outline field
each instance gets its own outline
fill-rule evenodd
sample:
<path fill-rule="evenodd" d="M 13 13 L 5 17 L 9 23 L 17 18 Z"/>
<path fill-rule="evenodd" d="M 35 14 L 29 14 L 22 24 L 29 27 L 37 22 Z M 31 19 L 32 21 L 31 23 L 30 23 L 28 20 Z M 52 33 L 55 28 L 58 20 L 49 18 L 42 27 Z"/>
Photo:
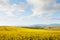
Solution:
<path fill-rule="evenodd" d="M 0 27 L 0 40 L 60 40 L 60 30 L 52 30 L 40 29 L 36 29 L 26 28 L 14 27 Z"/>

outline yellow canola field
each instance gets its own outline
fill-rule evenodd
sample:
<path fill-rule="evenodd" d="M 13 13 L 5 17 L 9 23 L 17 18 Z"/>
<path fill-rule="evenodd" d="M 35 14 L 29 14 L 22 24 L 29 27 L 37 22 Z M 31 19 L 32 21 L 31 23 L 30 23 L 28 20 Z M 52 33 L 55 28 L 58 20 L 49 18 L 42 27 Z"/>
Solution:
<path fill-rule="evenodd" d="M 1 27 L 0 30 L 0 40 L 60 40 L 60 30 L 58 31 L 48 30 L 36 29 L 31 29 L 25 28 L 13 27 Z"/>

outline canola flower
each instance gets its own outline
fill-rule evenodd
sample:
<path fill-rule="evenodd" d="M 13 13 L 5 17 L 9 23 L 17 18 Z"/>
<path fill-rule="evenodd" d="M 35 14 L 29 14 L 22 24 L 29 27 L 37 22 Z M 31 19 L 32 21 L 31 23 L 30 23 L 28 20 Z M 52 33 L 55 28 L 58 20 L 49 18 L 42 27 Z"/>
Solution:
<path fill-rule="evenodd" d="M 0 40 L 60 40 L 60 31 L 47 30 L 37 29 L 32 29 L 24 28 L 12 27 L 4 27 L 6 28 L 2 27 L 0 29 Z"/>

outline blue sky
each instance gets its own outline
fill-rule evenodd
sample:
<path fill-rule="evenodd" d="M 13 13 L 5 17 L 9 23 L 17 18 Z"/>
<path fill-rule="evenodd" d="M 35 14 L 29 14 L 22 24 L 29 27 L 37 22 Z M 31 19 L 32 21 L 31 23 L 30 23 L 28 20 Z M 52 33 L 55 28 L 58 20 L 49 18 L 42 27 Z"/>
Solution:
<path fill-rule="evenodd" d="M 0 25 L 27 25 L 40 24 L 55 24 L 56 23 L 60 24 L 60 0 L 0 0 Z"/>

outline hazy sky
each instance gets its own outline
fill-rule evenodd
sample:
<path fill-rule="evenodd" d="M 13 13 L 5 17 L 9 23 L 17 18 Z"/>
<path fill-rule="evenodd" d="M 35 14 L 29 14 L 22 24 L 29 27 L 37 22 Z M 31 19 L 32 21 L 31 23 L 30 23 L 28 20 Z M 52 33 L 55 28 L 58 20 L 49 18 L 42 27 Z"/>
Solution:
<path fill-rule="evenodd" d="M 60 25 L 60 0 L 0 0 L 0 25 L 26 25 L 39 24 L 50 24 L 59 23 Z"/>

